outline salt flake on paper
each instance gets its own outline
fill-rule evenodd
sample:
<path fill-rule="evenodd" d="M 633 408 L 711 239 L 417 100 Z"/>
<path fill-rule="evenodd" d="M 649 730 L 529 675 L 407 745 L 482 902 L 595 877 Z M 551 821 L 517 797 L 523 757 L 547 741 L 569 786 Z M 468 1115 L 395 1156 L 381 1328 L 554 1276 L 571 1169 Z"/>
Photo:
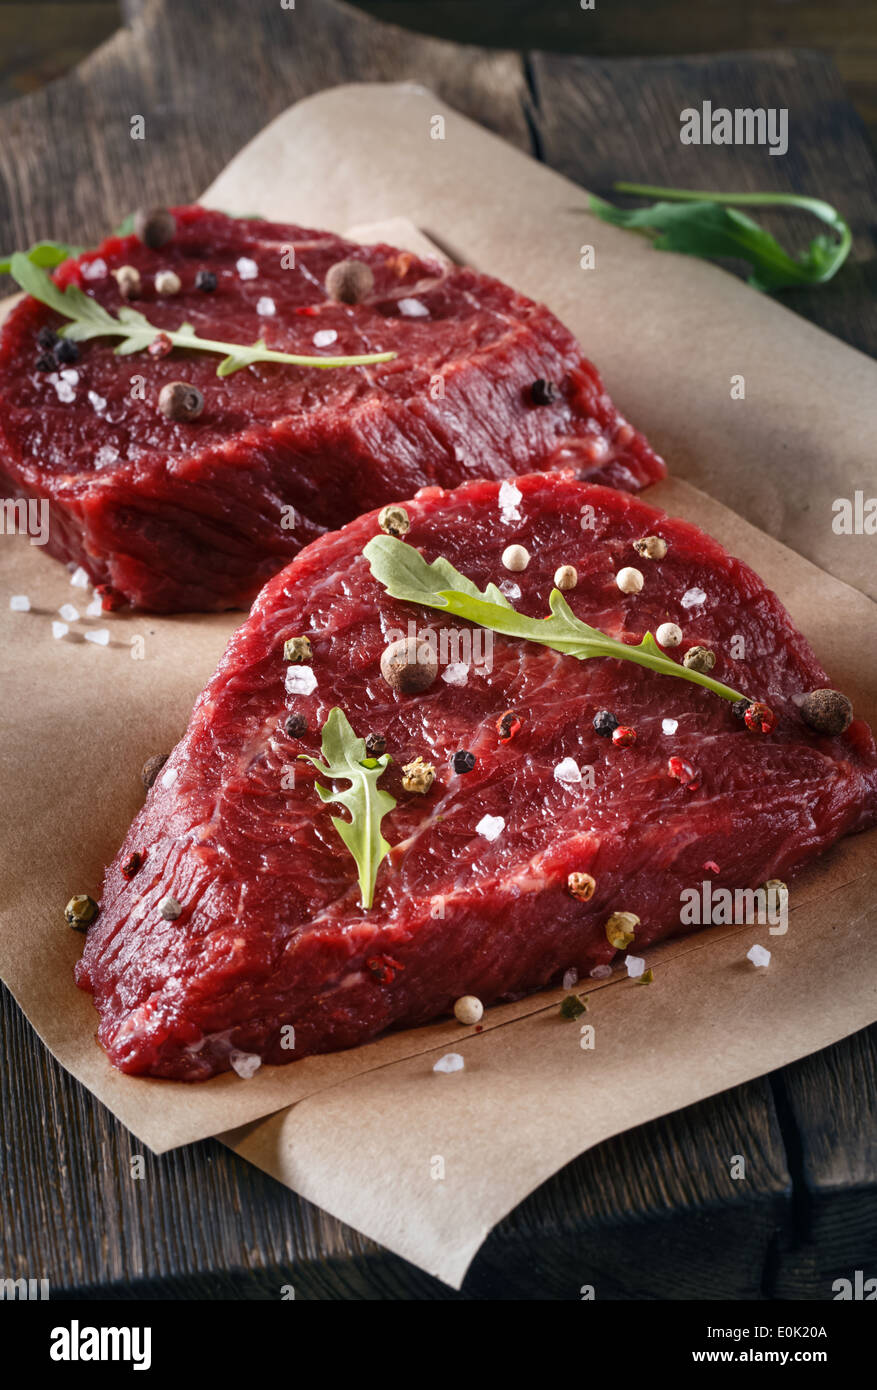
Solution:
<path fill-rule="evenodd" d="M 747 952 L 747 958 L 757 967 L 768 967 L 771 957 L 771 953 L 760 945 L 756 944 Z"/>
<path fill-rule="evenodd" d="M 65 602 L 58 610 L 60 617 L 67 623 L 77 622 L 79 616 L 79 611 L 71 604 Z"/>
<path fill-rule="evenodd" d="M 111 635 L 109 629 L 95 629 L 84 632 L 84 637 L 87 642 L 98 645 L 106 646 L 109 644 Z"/>
<path fill-rule="evenodd" d="M 83 567 L 79 566 L 73 570 L 70 580 L 70 584 L 75 587 L 82 588 L 89 588 L 89 575 Z"/>
<path fill-rule="evenodd" d="M 463 1056 L 457 1053 L 448 1053 L 439 1059 L 433 1066 L 433 1071 L 437 1073 L 451 1073 L 463 1070 L 465 1065 Z"/>
<path fill-rule="evenodd" d="M 10 610 L 14 612 L 29 612 L 31 607 L 29 597 L 25 595 L 15 595 L 10 597 L 9 606 Z"/>
<path fill-rule="evenodd" d="M 52 635 L 55 640 L 59 640 L 66 636 L 69 631 L 68 625 L 61 621 L 55 619 L 52 623 Z"/>
<path fill-rule="evenodd" d="M 627 968 L 627 973 L 630 978 L 638 978 L 644 974 L 646 962 L 644 958 L 638 957 L 628 954 L 625 958 L 625 964 Z"/>

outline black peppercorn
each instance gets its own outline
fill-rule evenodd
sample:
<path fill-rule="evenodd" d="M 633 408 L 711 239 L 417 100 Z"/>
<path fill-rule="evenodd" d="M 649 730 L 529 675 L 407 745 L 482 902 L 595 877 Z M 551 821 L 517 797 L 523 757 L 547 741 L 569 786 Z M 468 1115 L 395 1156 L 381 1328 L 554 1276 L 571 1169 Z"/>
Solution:
<path fill-rule="evenodd" d="M 172 213 L 164 206 L 139 210 L 135 213 L 133 227 L 134 232 L 143 243 L 152 249 L 158 249 L 167 243 L 174 237 L 176 230 L 176 222 Z"/>
<path fill-rule="evenodd" d="M 307 731 L 307 720 L 302 714 L 293 712 L 287 717 L 285 725 L 285 731 L 288 736 L 294 738 L 301 738 Z"/>
<path fill-rule="evenodd" d="M 619 726 L 619 720 L 609 711 L 604 709 L 597 712 L 593 720 L 593 728 L 598 735 L 605 738 L 610 738 Z"/>
<path fill-rule="evenodd" d="M 553 382 L 543 379 L 536 379 L 530 388 L 533 405 L 542 406 L 553 404 L 556 399 L 557 389 Z"/>
<path fill-rule="evenodd" d="M 215 291 L 217 287 L 217 275 L 211 271 L 203 269 L 198 271 L 195 277 L 195 288 L 205 293 Z"/>
<path fill-rule="evenodd" d="M 52 350 L 57 342 L 58 338 L 57 333 L 46 325 L 39 330 L 36 341 L 39 347 L 45 350 Z"/>
<path fill-rule="evenodd" d="M 36 370 L 42 372 L 48 372 L 53 370 L 56 364 L 54 358 L 46 354 L 42 354 L 37 359 L 35 365 Z"/>
<path fill-rule="evenodd" d="M 456 752 L 453 758 L 453 769 L 456 774 L 461 775 L 467 774 L 473 770 L 476 764 L 476 759 L 474 754 L 467 750 L 461 750 Z"/>
<path fill-rule="evenodd" d="M 738 720 L 743 721 L 745 714 L 751 703 L 748 699 L 743 699 L 733 702 L 731 707 L 734 715 Z"/>
<path fill-rule="evenodd" d="M 194 420 L 202 413 L 204 406 L 204 397 L 197 388 L 187 382 L 170 382 L 161 389 L 158 400 L 158 407 L 161 413 L 171 420 L 189 422 Z"/>
<path fill-rule="evenodd" d="M 386 751 L 387 744 L 386 739 L 383 735 L 377 734 L 369 734 L 366 740 L 366 755 L 371 758 L 380 758 Z"/>
<path fill-rule="evenodd" d="M 61 364 L 70 364 L 78 360 L 80 355 L 80 351 L 78 345 L 74 341 L 67 339 L 60 339 L 57 343 L 54 350 L 56 361 Z"/>

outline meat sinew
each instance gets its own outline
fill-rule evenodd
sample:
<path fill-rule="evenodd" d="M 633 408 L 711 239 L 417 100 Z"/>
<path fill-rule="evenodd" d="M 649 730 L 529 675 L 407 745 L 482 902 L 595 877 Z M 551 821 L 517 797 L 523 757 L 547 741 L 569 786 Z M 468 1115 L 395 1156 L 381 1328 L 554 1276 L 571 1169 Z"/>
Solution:
<path fill-rule="evenodd" d="M 135 607 L 162 612 L 211 610 L 248 604 L 265 581 L 313 538 L 366 510 L 434 483 L 448 488 L 474 477 L 506 477 L 540 468 L 570 467 L 612 486 L 633 491 L 663 476 L 663 463 L 617 411 L 576 341 L 549 311 L 489 277 L 379 245 L 361 247 L 324 232 L 231 217 L 194 207 L 175 209 L 176 235 L 156 251 L 131 236 L 114 238 L 55 272 L 59 285 L 75 284 L 114 313 L 126 304 L 112 272 L 127 264 L 140 273 L 140 293 L 131 306 L 164 331 L 190 322 L 201 337 L 313 356 L 351 356 L 393 350 L 397 358 L 380 366 L 328 369 L 261 363 L 217 379 L 218 355 L 175 350 L 163 357 L 113 355 L 117 340 L 102 337 L 81 344 L 77 361 L 53 364 L 37 334 L 61 326 L 61 316 L 30 297 L 13 310 L 0 339 L 0 474 L 8 491 L 51 501 L 50 553 L 80 566 Z M 362 303 L 329 299 L 324 283 L 330 267 L 350 258 L 369 267 L 374 282 Z M 203 393 L 204 411 L 191 422 L 167 419 L 156 405 L 162 386 L 179 379 Z M 155 277 L 172 270 L 182 284 L 175 294 L 159 293 Z"/>
<path fill-rule="evenodd" d="M 496 482 L 476 480 L 452 492 L 426 488 L 410 503 L 408 541 L 430 561 L 442 555 L 479 586 L 501 581 L 519 611 L 543 617 L 557 567 L 574 565 L 579 582 L 565 593 L 574 614 L 612 636 L 635 642 L 669 621 L 684 632 L 676 657 L 699 645 L 717 654 L 712 677 L 769 703 L 779 722 L 770 736 L 749 732 L 728 701 L 697 685 L 610 657 L 580 661 L 537 644 L 499 636 L 387 596 L 361 552 L 378 530 L 376 512 L 314 542 L 266 586 L 196 705 L 190 724 L 107 874 L 101 913 L 89 931 L 77 977 L 100 1011 L 99 1038 L 115 1064 L 126 1071 L 197 1081 L 228 1068 L 236 1052 L 274 1063 L 362 1043 L 393 1025 L 413 1025 L 441 1015 L 464 993 L 489 1002 L 613 961 L 606 919 L 617 910 L 638 916 L 632 953 L 680 930 L 680 895 L 709 879 L 715 888 L 745 889 L 788 876 L 840 836 L 872 825 L 877 809 L 877 757 L 871 731 L 857 719 L 838 737 L 819 736 L 803 724 L 796 700 L 830 681 L 778 600 L 749 568 L 692 525 L 671 519 L 629 495 L 555 473 L 518 479 L 519 499 Z M 398 801 L 381 826 L 393 852 L 380 864 L 372 908 L 360 908 L 356 866 L 331 822 L 341 808 L 319 801 L 313 767 L 297 755 L 319 753 L 321 728 L 334 706 L 342 707 L 357 734 L 382 736 L 393 761 L 379 781 Z M 434 632 L 440 675 L 420 694 L 400 694 L 383 680 L 379 661 L 388 643 L 409 632 Z M 425 794 L 402 789 L 402 768 L 419 756 L 436 769 L 435 782 Z M 620 747 L 593 728 L 600 709 L 636 731 L 636 743 Z M 302 635 L 311 640 L 311 664 L 289 667 L 283 644 Z M 530 551 L 530 565 L 511 575 L 500 556 L 512 541 Z M 625 565 L 645 571 L 642 592 L 620 593 L 615 575 Z M 632 543 L 648 535 L 664 538 L 665 558 L 641 560 Z M 576 873 L 591 875 L 597 885 L 589 902 L 570 896 L 568 878 Z M 455 771 L 455 754 L 474 754 L 472 771 Z M 166 921 L 159 907 L 168 896 L 180 915 Z"/>

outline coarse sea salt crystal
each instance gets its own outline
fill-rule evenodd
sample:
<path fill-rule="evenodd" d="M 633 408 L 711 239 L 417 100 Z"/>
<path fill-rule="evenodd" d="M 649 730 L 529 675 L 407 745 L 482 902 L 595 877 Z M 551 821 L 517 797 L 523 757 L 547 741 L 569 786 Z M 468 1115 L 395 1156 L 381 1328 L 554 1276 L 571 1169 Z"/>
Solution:
<path fill-rule="evenodd" d="M 572 967 L 566 971 L 563 977 L 562 984 L 564 989 L 569 990 L 573 988 L 578 981 L 578 972 L 576 968 Z"/>
<path fill-rule="evenodd" d="M 644 958 L 634 956 L 628 954 L 625 958 L 625 963 L 629 978 L 638 978 L 644 973 L 646 963 Z"/>
<path fill-rule="evenodd" d="M 81 266 L 80 271 L 83 278 L 87 280 L 96 280 L 102 278 L 107 275 L 107 264 L 103 258 L 98 257 L 92 261 Z"/>
<path fill-rule="evenodd" d="M 554 767 L 554 779 L 563 784 L 573 785 L 582 782 L 582 774 L 578 765 L 572 757 L 567 757 Z"/>
<path fill-rule="evenodd" d="M 93 390 L 88 390 L 88 399 L 94 410 L 99 413 L 103 411 L 107 404 L 106 399 Z M 102 446 L 101 452 L 108 446 Z"/>
<path fill-rule="evenodd" d="M 69 631 L 68 625 L 61 621 L 55 619 L 52 623 L 52 634 L 54 639 L 59 640 L 66 636 Z"/>
<path fill-rule="evenodd" d="M 504 479 L 500 487 L 498 495 L 498 503 L 500 508 L 502 520 L 508 522 L 521 519 L 518 508 L 523 495 L 514 483 Z"/>
<path fill-rule="evenodd" d="M 257 1054 L 252 1054 L 239 1051 L 232 1051 L 229 1056 L 229 1063 L 233 1070 L 243 1079 L 250 1079 L 262 1065 L 261 1057 Z"/>
<path fill-rule="evenodd" d="M 95 629 L 84 632 L 85 641 L 98 645 L 106 646 L 109 644 L 111 635 L 109 629 Z"/>
<path fill-rule="evenodd" d="M 684 608 L 689 609 L 704 603 L 707 596 L 704 590 L 698 587 L 692 587 L 682 596 L 681 603 Z"/>
<path fill-rule="evenodd" d="M 464 1060 L 463 1056 L 457 1053 L 448 1053 L 441 1057 L 433 1066 L 433 1071 L 437 1073 L 453 1073 L 464 1069 Z"/>
<path fill-rule="evenodd" d="M 335 330 L 327 329 L 316 332 L 313 336 L 313 342 L 315 346 L 320 348 L 329 346 L 337 340 L 338 335 Z"/>
<path fill-rule="evenodd" d="M 96 467 L 101 468 L 109 467 L 116 463 L 120 457 L 117 449 L 110 445 L 103 445 L 98 450 L 95 456 L 94 462 Z"/>
<path fill-rule="evenodd" d="M 97 617 L 102 616 L 103 612 L 102 601 L 101 596 L 97 595 L 89 602 L 85 610 L 86 617 Z"/>
<path fill-rule="evenodd" d="M 466 664 L 457 662 L 448 664 L 442 673 L 442 679 L 451 686 L 463 686 L 467 684 L 469 673 L 469 668 Z"/>
<path fill-rule="evenodd" d="M 58 380 L 53 383 L 59 401 L 63 403 L 70 403 L 75 400 L 76 394 L 74 387 L 69 382 L 62 380 Z"/>
<path fill-rule="evenodd" d="M 250 280 L 258 277 L 259 271 L 258 264 L 250 258 L 242 257 L 236 261 L 236 269 L 241 280 Z"/>
<path fill-rule="evenodd" d="M 78 370 L 71 368 L 61 370 L 60 374 L 60 378 L 71 385 L 75 385 L 79 383 L 80 378 Z"/>
<path fill-rule="evenodd" d="M 72 604 L 64 603 L 58 610 L 60 616 L 65 622 L 70 623 L 77 621 L 79 617 L 79 612 Z"/>
<path fill-rule="evenodd" d="M 476 826 L 476 832 L 490 842 L 495 841 L 502 832 L 505 826 L 505 821 L 503 817 L 495 817 L 488 814 L 485 814 Z"/>
<path fill-rule="evenodd" d="M 176 769 L 172 768 L 163 773 L 161 780 L 162 786 L 165 788 L 170 788 L 175 782 L 178 776 L 178 772 Z"/>
<path fill-rule="evenodd" d="M 678 721 L 672 718 L 664 718 L 662 721 L 662 733 L 669 736 L 676 733 L 678 726 Z"/>
<path fill-rule="evenodd" d="M 309 695 L 317 686 L 317 679 L 311 667 L 303 665 L 293 665 L 288 668 L 285 679 L 285 688 L 288 693 L 299 695 Z"/>
<path fill-rule="evenodd" d="M 72 586 L 80 588 L 87 588 L 89 585 L 89 577 L 85 569 L 78 565 L 73 571 L 71 575 L 70 582 Z"/>
<path fill-rule="evenodd" d="M 498 586 L 501 592 L 508 598 L 515 600 L 521 598 L 521 590 L 519 585 L 511 580 L 502 580 Z"/>
<path fill-rule="evenodd" d="M 612 973 L 612 967 L 608 964 L 597 964 L 589 973 L 591 978 L 596 979 L 605 979 L 610 977 Z"/>
<path fill-rule="evenodd" d="M 15 595 L 10 597 L 9 606 L 11 611 L 18 612 L 29 612 L 31 607 L 29 597 L 25 595 Z"/>
<path fill-rule="evenodd" d="M 424 317 L 429 316 L 429 309 L 417 299 L 409 298 L 404 298 L 399 300 L 398 305 L 400 311 L 404 316 L 415 317 Z"/>
<path fill-rule="evenodd" d="M 771 957 L 771 953 L 760 945 L 756 944 L 747 952 L 747 958 L 757 967 L 768 967 Z"/>
<path fill-rule="evenodd" d="M 275 301 L 269 296 L 263 296 L 258 299 L 256 307 L 257 313 L 261 316 L 273 316 L 276 312 L 276 308 Z"/>

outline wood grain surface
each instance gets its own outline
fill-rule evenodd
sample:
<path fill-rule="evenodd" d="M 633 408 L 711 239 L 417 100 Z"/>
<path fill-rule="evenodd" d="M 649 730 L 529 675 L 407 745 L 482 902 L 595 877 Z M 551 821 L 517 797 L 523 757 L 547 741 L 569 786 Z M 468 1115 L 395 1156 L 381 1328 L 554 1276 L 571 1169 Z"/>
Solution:
<path fill-rule="evenodd" d="M 877 1029 L 855 1036 L 794 1066 L 614 1139 L 576 1160 L 537 1191 L 491 1233 L 459 1295 L 315 1208 L 211 1141 L 159 1157 L 143 1154 L 141 1177 L 136 1141 L 46 1054 L 5 990 L 0 998 L 4 1060 L 0 1075 L 0 1276 L 49 1277 L 54 1297 L 279 1299 L 282 1285 L 293 1283 L 298 1299 L 578 1299 L 581 1285 L 593 1284 L 598 1298 L 831 1298 L 830 1280 L 877 1261 L 877 1155 L 875 1149 Z M 62 80 L 0 108 L 0 246 L 24 245 L 39 235 L 91 242 L 138 204 L 191 200 L 261 126 L 298 98 L 341 81 L 410 79 L 428 84 L 452 105 L 600 193 L 616 178 L 819 193 L 843 207 L 857 232 L 854 260 L 833 285 L 785 297 L 796 310 L 866 350 L 877 350 L 874 316 L 874 169 L 863 132 L 829 61 L 804 52 L 687 60 L 606 60 L 488 51 L 428 39 L 383 25 L 330 0 L 298 0 L 292 12 L 272 0 L 127 0 L 128 27 Z M 671 116 L 702 93 L 730 105 L 787 104 L 794 138 L 786 161 L 757 150 L 727 150 L 727 167 L 680 146 Z M 145 116 L 147 139 L 131 141 L 130 118 Z M 745 1178 L 730 1176 L 733 1156 L 745 1159 Z"/>

